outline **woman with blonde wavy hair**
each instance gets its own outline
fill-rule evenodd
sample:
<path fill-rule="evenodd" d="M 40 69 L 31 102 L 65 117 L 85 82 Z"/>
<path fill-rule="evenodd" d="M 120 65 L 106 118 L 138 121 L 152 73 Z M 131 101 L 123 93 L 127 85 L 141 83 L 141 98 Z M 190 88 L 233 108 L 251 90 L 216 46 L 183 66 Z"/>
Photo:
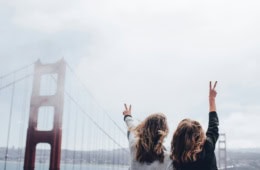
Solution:
<path fill-rule="evenodd" d="M 180 122 L 175 132 L 174 132 L 171 144 L 171 156 L 172 162 L 167 169 L 170 170 L 217 170 L 216 159 L 214 152 L 215 148 L 215 145 L 219 135 L 218 131 L 218 127 L 219 123 L 218 118 L 216 111 L 216 107 L 215 100 L 216 94 L 215 88 L 217 83 L 216 81 L 212 89 L 211 82 L 210 81 L 209 100 L 209 121 L 208 128 L 206 134 L 204 132 L 200 123 L 194 120 L 189 119 L 185 119 Z"/>
<path fill-rule="evenodd" d="M 170 162 L 169 154 L 167 154 L 164 145 L 163 147 L 163 142 L 168 133 L 168 127 L 165 115 L 161 113 L 156 113 L 149 116 L 143 121 L 139 125 L 135 126 L 134 121 L 131 114 L 131 106 L 130 104 L 129 109 L 125 103 L 125 109 L 123 112 L 125 122 L 128 128 L 128 135 L 127 133 L 128 138 L 131 157 L 131 161 L 130 170 L 161 170 L 166 168 Z"/>

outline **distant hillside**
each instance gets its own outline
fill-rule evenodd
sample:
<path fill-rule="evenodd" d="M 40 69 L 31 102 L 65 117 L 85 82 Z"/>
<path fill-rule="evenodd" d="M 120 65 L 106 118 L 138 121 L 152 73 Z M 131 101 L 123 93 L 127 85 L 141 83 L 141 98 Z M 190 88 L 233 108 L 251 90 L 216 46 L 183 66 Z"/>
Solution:
<path fill-rule="evenodd" d="M 234 168 L 230 168 L 228 169 L 241 170 L 260 170 L 260 149 L 258 148 L 254 149 L 240 149 L 228 150 L 227 153 L 227 164 L 230 166 L 234 166 Z M 218 154 L 216 151 L 216 155 L 218 158 Z"/>
<path fill-rule="evenodd" d="M 129 161 L 130 159 L 129 155 L 129 151 L 126 147 L 122 149 L 112 150 L 106 150 L 86 151 L 82 151 L 62 150 L 62 154 L 61 161 L 63 163 L 73 163 L 78 164 L 83 163 L 83 164 L 87 163 L 96 164 L 112 164 L 129 165 Z M 245 170 L 260 170 L 260 149 L 239 149 L 235 150 L 227 150 L 227 163 L 229 167 L 235 167 L 228 169 Z M 23 161 L 24 151 L 23 149 L 9 148 L 8 160 L 13 161 Z M 41 162 L 47 162 L 49 159 L 49 150 L 38 150 L 37 153 L 36 161 Z M 5 159 L 5 154 L 6 148 L 0 148 L 0 161 Z M 216 151 L 216 156 L 218 159 L 218 154 Z"/>
<path fill-rule="evenodd" d="M 75 164 L 83 163 L 104 164 L 115 164 L 128 165 L 129 163 L 129 153 L 128 149 L 123 148 L 125 149 L 110 150 L 110 151 L 106 150 L 88 151 L 80 151 L 62 150 L 61 157 L 61 162 L 64 163 L 77 163 Z M 9 148 L 8 155 L 8 160 L 11 161 L 16 161 L 23 160 L 24 154 L 24 149 Z M 41 162 L 45 162 L 49 160 L 50 151 L 48 150 L 42 150 L 38 149 L 36 153 L 36 161 Z M 4 160 L 5 159 L 5 155 L 6 149 L 4 148 L 0 148 L 0 160 Z"/>

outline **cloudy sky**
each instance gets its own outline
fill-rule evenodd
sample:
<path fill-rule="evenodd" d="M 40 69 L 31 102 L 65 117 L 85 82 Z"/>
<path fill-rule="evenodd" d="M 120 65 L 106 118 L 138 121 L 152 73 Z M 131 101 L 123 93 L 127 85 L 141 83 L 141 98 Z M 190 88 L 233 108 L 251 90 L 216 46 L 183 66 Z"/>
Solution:
<path fill-rule="evenodd" d="M 114 120 L 119 122 L 120 126 L 124 127 L 122 120 L 123 103 L 133 104 L 133 115 L 137 120 L 141 120 L 151 113 L 162 112 L 167 115 L 171 131 L 165 145 L 169 145 L 174 130 L 178 122 L 184 118 L 189 117 L 200 121 L 206 130 L 208 114 L 208 82 L 218 80 L 217 110 L 220 118 L 220 132 L 227 134 L 228 148 L 249 148 L 260 147 L 260 131 L 256 129 L 260 120 L 260 48 L 260 2 L 256 0 L 228 0 L 210 1 L 200 0 L 194 1 L 190 0 L 176 1 L 165 0 L 161 1 L 151 0 L 98 0 L 52 1 L 28 0 L 22 1 L 14 0 L 8 1 L 0 0 L 0 55 L 1 59 L 0 68 L 0 73 L 4 74 L 35 61 L 39 58 L 46 63 L 55 62 L 63 56 L 102 107 L 106 109 Z"/>

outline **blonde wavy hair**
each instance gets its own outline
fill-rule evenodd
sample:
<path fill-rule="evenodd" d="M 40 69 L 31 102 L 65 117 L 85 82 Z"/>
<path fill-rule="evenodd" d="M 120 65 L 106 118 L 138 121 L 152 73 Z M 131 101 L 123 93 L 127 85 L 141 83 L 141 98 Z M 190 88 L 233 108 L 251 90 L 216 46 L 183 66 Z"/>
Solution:
<path fill-rule="evenodd" d="M 164 160 L 164 151 L 165 149 L 163 145 L 163 141 L 166 136 L 167 136 L 168 132 L 168 126 L 167 124 L 165 115 L 161 113 L 157 113 L 149 116 L 134 129 L 135 133 L 136 138 L 137 136 L 136 149 L 136 160 L 139 162 L 143 163 L 145 162 L 150 163 L 158 159 L 161 164 Z"/>
<path fill-rule="evenodd" d="M 177 170 L 180 165 L 184 163 L 195 162 L 199 157 L 199 153 L 202 151 L 206 138 L 205 134 L 200 123 L 194 120 L 188 119 L 183 119 L 179 124 L 175 132 L 174 133 L 171 144 L 171 158 L 173 161 L 173 165 Z"/>

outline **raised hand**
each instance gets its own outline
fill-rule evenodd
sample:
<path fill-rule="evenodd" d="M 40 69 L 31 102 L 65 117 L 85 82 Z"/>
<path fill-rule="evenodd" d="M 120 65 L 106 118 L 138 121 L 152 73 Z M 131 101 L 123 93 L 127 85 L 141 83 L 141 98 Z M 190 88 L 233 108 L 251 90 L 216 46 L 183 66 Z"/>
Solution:
<path fill-rule="evenodd" d="M 127 115 L 131 115 L 131 106 L 130 104 L 129 109 L 126 104 L 124 104 L 125 108 L 124 112 L 123 110 L 123 115 L 126 116 Z"/>
<path fill-rule="evenodd" d="M 213 88 L 210 80 L 209 87 L 209 110 L 210 112 L 215 111 L 216 111 L 215 96 L 216 98 L 217 93 L 215 89 L 217 84 L 217 81 L 215 82 Z"/>
<path fill-rule="evenodd" d="M 210 80 L 209 89 L 209 97 L 211 98 L 215 98 L 217 94 L 216 90 L 215 90 L 217 83 L 217 82 L 216 80 L 212 89 L 212 85 Z"/>

